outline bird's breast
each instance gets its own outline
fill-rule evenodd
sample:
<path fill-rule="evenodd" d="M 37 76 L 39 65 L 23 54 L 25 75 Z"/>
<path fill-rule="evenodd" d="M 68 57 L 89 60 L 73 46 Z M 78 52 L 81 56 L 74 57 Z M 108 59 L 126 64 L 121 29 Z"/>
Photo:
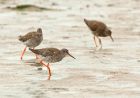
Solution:
<path fill-rule="evenodd" d="M 31 48 L 33 48 L 37 46 L 42 42 L 43 38 L 44 37 L 40 37 L 38 38 L 34 38 L 30 39 L 23 43 L 25 44 L 25 45 Z"/>
<path fill-rule="evenodd" d="M 48 63 L 53 63 L 58 62 L 62 60 L 62 58 L 57 56 L 45 56 L 47 57 L 43 58 L 44 61 Z"/>

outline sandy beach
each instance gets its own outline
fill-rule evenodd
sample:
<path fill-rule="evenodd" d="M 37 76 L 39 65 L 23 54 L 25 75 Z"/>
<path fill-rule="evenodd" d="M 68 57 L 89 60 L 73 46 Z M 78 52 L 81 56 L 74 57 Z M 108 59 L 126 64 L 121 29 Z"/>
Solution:
<path fill-rule="evenodd" d="M 140 98 L 140 17 L 140 1 L 138 0 L 66 0 L 5 0 L 0 0 L 0 30 L 1 28 L 0 38 L 0 98 L 65 98 L 63 97 L 70 98 Z M 54 47 L 59 49 L 63 48 L 67 48 L 70 52 L 76 59 L 73 59 L 69 57 L 64 58 L 61 62 L 51 64 L 52 76 L 50 80 L 48 80 L 48 73 L 46 68 L 36 63 L 35 56 L 31 51 L 27 50 L 24 57 L 22 61 L 20 61 L 20 56 L 21 52 L 25 46 L 18 40 L 18 36 L 26 34 L 27 32 L 36 30 L 39 27 L 41 27 L 43 31 L 44 40 L 37 48 L 50 47 Z M 93 40 L 93 36 L 91 32 L 86 25 L 83 20 L 84 18 L 98 20 L 102 21 L 107 24 L 112 31 L 112 35 L 114 39 L 113 43 L 109 37 L 102 38 L 103 45 L 103 49 L 98 51 L 95 48 Z M 22 5 L 34 5 L 32 6 L 21 6 Z M 38 70 L 38 68 L 42 68 L 42 70 Z"/>

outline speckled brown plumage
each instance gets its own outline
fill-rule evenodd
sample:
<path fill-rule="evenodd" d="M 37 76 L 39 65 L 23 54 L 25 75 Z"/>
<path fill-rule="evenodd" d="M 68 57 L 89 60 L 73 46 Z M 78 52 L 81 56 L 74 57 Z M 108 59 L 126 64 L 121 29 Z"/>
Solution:
<path fill-rule="evenodd" d="M 59 55 L 60 54 L 60 50 L 55 48 L 44 48 L 40 49 L 37 49 L 33 50 L 35 49 L 30 49 L 33 53 L 44 56 L 44 57 L 48 56 L 52 56 Z"/>
<path fill-rule="evenodd" d="M 75 59 L 69 52 L 67 49 L 62 49 L 60 50 L 56 48 L 49 48 L 35 49 L 31 49 L 29 48 L 32 52 L 38 55 L 41 60 L 40 63 L 44 65 L 48 68 L 49 72 L 49 76 L 51 76 L 51 71 L 49 67 L 49 63 L 53 63 L 61 61 L 62 59 L 68 55 Z M 47 65 L 42 62 L 44 61 L 48 63 Z"/>
<path fill-rule="evenodd" d="M 72 55 L 70 55 L 67 49 L 62 49 L 60 50 L 56 48 L 49 48 L 35 49 L 31 49 L 29 48 L 32 52 L 40 56 L 40 58 L 44 60 L 49 63 L 53 63 L 61 61 L 64 57 L 68 55 L 74 58 Z"/>

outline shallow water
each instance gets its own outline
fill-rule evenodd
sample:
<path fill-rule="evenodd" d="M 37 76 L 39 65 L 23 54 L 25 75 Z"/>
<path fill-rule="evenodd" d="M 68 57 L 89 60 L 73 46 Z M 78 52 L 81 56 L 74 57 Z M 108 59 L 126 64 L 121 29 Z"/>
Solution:
<path fill-rule="evenodd" d="M 1 30 L 0 37 L 0 46 L 1 44 L 0 53 L 0 97 L 4 98 L 61 98 L 67 96 L 67 98 L 94 98 L 92 97 L 101 98 L 139 98 L 140 94 L 140 32 L 139 34 L 140 19 L 139 17 L 140 13 L 139 0 L 123 0 L 125 1 L 119 0 L 114 1 L 110 0 L 97 0 L 99 1 L 91 0 L 71 0 L 66 2 L 65 0 L 60 0 L 59 2 L 56 0 L 11 0 L 0 1 L 0 2 L 1 7 L 0 8 L 0 26 Z M 74 57 L 77 59 L 75 60 L 69 57 L 63 59 L 63 61 L 53 64 L 51 64 L 52 74 L 51 80 L 48 80 L 48 75 L 47 70 L 44 66 L 42 70 L 38 70 L 38 68 L 42 68 L 42 66 L 36 63 L 34 54 L 27 50 L 23 59 L 23 61 L 20 61 L 20 56 L 21 52 L 24 47 L 22 43 L 17 40 L 18 36 L 27 32 L 35 30 L 40 26 L 43 30 L 44 39 L 40 46 L 36 47 L 39 48 L 46 47 L 67 48 Z M 111 38 L 102 38 L 103 45 L 103 49 L 98 51 L 94 48 L 93 37 L 90 31 L 84 23 L 83 18 L 91 19 L 95 19 L 103 21 L 108 24 L 112 31 L 115 42 L 111 42 Z M 59 10 L 35 11 L 37 10 L 31 11 L 32 10 L 19 11 L 7 9 L 9 7 L 22 4 L 30 4 L 48 8 L 58 9 Z"/>

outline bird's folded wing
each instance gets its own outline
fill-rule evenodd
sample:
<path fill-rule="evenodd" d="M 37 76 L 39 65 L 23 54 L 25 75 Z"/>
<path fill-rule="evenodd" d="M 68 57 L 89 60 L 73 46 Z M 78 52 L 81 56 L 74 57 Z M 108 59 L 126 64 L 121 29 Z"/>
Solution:
<path fill-rule="evenodd" d="M 45 57 L 48 56 L 53 56 L 61 52 L 57 49 L 55 48 L 44 48 L 42 49 L 36 49 L 36 53 Z"/>
<path fill-rule="evenodd" d="M 35 37 L 37 35 L 35 33 L 37 32 L 30 32 L 25 35 L 23 36 L 20 36 L 19 40 L 24 42 Z"/>

